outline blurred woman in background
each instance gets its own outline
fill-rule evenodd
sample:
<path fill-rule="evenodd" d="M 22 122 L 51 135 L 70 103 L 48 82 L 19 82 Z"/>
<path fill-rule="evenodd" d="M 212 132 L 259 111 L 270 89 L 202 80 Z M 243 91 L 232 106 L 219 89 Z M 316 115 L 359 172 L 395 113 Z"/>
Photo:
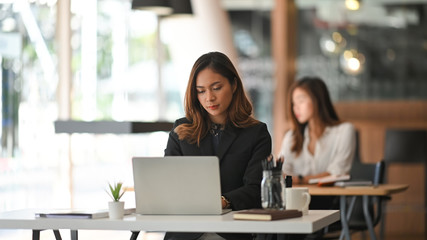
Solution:
<path fill-rule="evenodd" d="M 341 122 L 332 104 L 327 87 L 322 79 L 315 77 L 304 77 L 293 84 L 290 89 L 288 104 L 289 115 L 293 124 L 293 128 L 285 134 L 281 147 L 280 153 L 285 159 L 283 167 L 284 175 L 293 175 L 293 182 L 297 184 L 306 184 L 310 179 L 323 177 L 331 175 L 341 175 L 349 173 L 355 153 L 356 141 L 355 128 L 350 122 Z"/>

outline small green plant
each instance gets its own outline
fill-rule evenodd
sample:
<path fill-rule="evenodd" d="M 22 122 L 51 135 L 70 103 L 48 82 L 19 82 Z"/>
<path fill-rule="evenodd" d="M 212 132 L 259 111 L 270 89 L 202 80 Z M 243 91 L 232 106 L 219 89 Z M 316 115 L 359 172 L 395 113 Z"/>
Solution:
<path fill-rule="evenodd" d="M 107 191 L 107 192 L 109 195 L 113 200 L 113 201 L 118 202 L 125 192 L 124 189 L 122 192 L 122 184 L 123 183 L 119 182 L 112 185 L 109 182 L 109 186 L 110 192 Z"/>

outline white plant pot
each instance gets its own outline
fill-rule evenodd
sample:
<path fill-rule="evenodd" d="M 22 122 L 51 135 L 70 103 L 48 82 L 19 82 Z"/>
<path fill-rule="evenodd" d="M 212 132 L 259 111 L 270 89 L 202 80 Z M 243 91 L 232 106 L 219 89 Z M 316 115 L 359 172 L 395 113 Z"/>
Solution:
<path fill-rule="evenodd" d="M 118 202 L 113 201 L 108 203 L 109 211 L 109 218 L 112 219 L 122 219 L 124 215 L 124 202 L 118 201 L 120 202 Z"/>

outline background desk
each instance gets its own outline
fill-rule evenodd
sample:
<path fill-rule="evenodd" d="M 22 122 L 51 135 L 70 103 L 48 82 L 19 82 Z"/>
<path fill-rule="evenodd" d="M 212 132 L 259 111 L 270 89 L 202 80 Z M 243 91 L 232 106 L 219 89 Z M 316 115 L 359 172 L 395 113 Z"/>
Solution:
<path fill-rule="evenodd" d="M 341 187 L 334 187 L 336 186 L 328 187 L 320 187 L 316 185 L 302 185 L 309 188 L 309 194 L 317 196 L 361 196 L 365 195 L 372 196 L 389 196 L 389 195 L 405 191 L 409 186 L 406 184 L 381 184 L 377 186 L 363 186 Z"/>
<path fill-rule="evenodd" d="M 97 219 L 69 219 L 35 218 L 35 212 L 40 212 L 40 210 L 32 209 L 25 210 L 13 211 L 0 213 L 0 229 L 33 229 L 33 240 L 38 239 L 40 230 L 47 229 L 71 229 L 71 233 L 72 239 L 77 239 L 77 230 L 123 230 L 135 232 L 138 231 L 144 231 L 165 232 L 169 231 L 180 232 L 211 232 L 244 233 L 288 233 L 305 234 L 312 233 L 325 227 L 339 220 L 340 216 L 338 210 L 311 210 L 307 216 L 289 219 L 273 221 L 251 221 L 233 220 L 233 212 L 221 216 L 195 215 L 188 216 L 168 215 L 128 215 L 122 220 L 111 220 L 107 218 Z"/>
<path fill-rule="evenodd" d="M 358 187 L 354 186 L 350 187 L 320 187 L 316 185 L 301 185 L 308 188 L 311 195 L 316 196 L 340 196 L 340 205 L 342 229 L 341 239 L 344 235 L 347 240 L 351 239 L 347 220 L 348 213 L 352 211 L 351 207 L 347 210 L 346 198 L 351 197 L 362 196 L 363 200 L 363 207 L 367 209 L 364 212 L 365 220 L 369 230 L 370 236 L 372 240 L 376 240 L 376 234 L 375 234 L 371 216 L 369 215 L 368 206 L 369 196 L 389 196 L 393 194 L 405 191 L 409 186 L 406 184 L 382 184 L 377 186 L 362 186 Z"/>

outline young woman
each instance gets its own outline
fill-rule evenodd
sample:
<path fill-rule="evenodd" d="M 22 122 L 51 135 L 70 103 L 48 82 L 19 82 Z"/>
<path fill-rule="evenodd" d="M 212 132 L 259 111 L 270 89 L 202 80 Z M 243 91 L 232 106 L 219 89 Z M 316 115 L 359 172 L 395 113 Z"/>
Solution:
<path fill-rule="evenodd" d="M 252 106 L 246 95 L 240 78 L 230 59 L 225 55 L 219 52 L 211 52 L 201 56 L 195 63 L 191 72 L 186 91 L 184 102 L 186 117 L 177 120 L 170 134 L 164 155 L 191 155 L 218 156 L 220 163 L 220 174 L 222 195 L 221 199 L 223 208 L 231 208 L 235 210 L 254 208 L 261 208 L 260 185 L 262 178 L 262 171 L 261 160 L 267 157 L 271 152 L 271 138 L 266 125 L 253 117 Z M 164 239 L 252 239 L 250 234 L 220 234 L 206 238 L 207 233 L 191 234 L 167 233 Z"/>
<path fill-rule="evenodd" d="M 293 84 L 290 89 L 288 105 L 289 112 L 294 128 L 286 133 L 282 142 L 280 155 L 284 156 L 284 163 L 283 168 L 284 174 L 293 176 L 293 183 L 302 184 L 308 183 L 309 179 L 322 177 L 330 175 L 340 175 L 349 173 L 355 152 L 356 142 L 355 127 L 350 123 L 340 121 L 335 111 L 330 99 L 327 87 L 321 79 L 314 77 L 305 77 Z"/>

